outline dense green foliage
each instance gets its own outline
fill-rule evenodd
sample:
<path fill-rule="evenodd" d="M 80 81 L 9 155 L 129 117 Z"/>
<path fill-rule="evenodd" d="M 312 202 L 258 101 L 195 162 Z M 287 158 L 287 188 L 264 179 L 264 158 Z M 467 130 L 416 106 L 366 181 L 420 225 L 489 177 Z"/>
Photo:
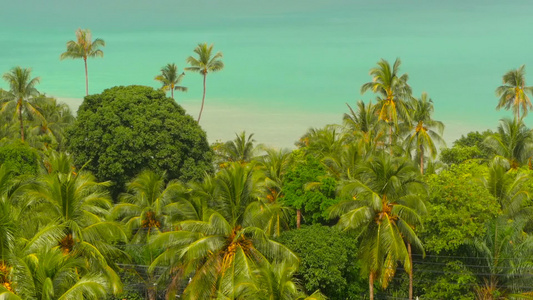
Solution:
<path fill-rule="evenodd" d="M 530 299 L 533 292 L 531 281 L 533 274 L 533 132 L 523 120 L 531 106 L 527 95 L 533 89 L 525 85 L 524 67 L 507 72 L 496 92 L 500 100 L 498 108 L 513 109 L 514 119 L 503 118 L 495 131 L 471 132 L 446 149 L 442 136 L 444 124 L 433 119 L 433 102 L 426 93 L 414 98 L 407 73 L 401 75 L 399 58 L 392 65 L 382 59 L 370 72 L 371 79 L 360 88 L 362 93 L 373 93 L 377 101 L 349 106 L 342 125 L 331 124 L 321 128 L 310 128 L 296 143 L 298 150 L 274 149 L 255 144 L 254 134 L 239 133 L 234 140 L 208 145 L 205 132 L 173 99 L 165 97 L 164 89 L 185 89 L 177 85 L 183 77 L 172 64 L 162 69 L 163 92 L 142 86 L 115 87 L 85 98 L 75 119 L 65 105 L 36 91 L 29 69 L 15 68 L 3 76 L 11 88 L 0 93 L 0 299 L 124 299 L 257 300 L 344 299 Z M 224 67 L 220 55 L 204 42 L 195 49 L 198 58 L 189 57 L 190 70 L 205 76 Z M 79 40 L 70 42 L 70 57 L 84 57 L 78 46 L 92 43 L 89 31 L 78 30 Z"/>
<path fill-rule="evenodd" d="M 431 192 L 430 198 L 427 202 L 428 213 L 424 218 L 424 227 L 423 234 L 425 242 L 425 248 L 433 253 L 438 254 L 442 252 L 454 252 L 468 239 L 483 235 L 485 230 L 484 223 L 498 215 L 500 207 L 497 201 L 483 185 L 479 176 L 488 171 L 486 167 L 475 163 L 455 165 L 437 175 L 431 175 L 427 177 L 428 187 Z"/>
<path fill-rule="evenodd" d="M 39 170 L 40 162 L 40 157 L 38 151 L 24 143 L 17 141 L 13 142 L 13 143 L 0 147 L 0 164 L 4 166 L 13 172 L 13 175 L 29 174 L 30 175 L 37 175 Z"/>
<path fill-rule="evenodd" d="M 74 125 L 69 131 L 69 149 L 74 155 L 76 165 L 90 170 L 101 180 L 112 180 L 120 191 L 123 185 L 144 169 L 159 171 L 165 170 L 168 177 L 186 181 L 201 179 L 205 172 L 211 172 L 212 152 L 207 142 L 205 133 L 185 111 L 171 99 L 166 97 L 163 92 L 140 86 L 110 88 L 99 94 L 87 96 L 78 111 L 78 116 Z"/>
<path fill-rule="evenodd" d="M 282 234 L 278 240 L 283 244 L 296 253 L 301 258 L 299 270 L 297 275 L 303 282 L 303 284 L 307 291 L 313 291 L 319 289 L 331 300 L 350 299 L 359 299 L 359 296 L 365 292 L 366 284 L 360 277 L 359 263 L 354 263 L 357 259 L 357 247 L 355 238 L 337 229 L 319 224 L 309 226 L 305 226 L 298 230 L 289 231 Z"/>
<path fill-rule="evenodd" d="M 440 155 L 442 162 L 449 164 L 458 164 L 468 160 L 477 159 L 487 160 L 494 155 L 493 150 L 485 144 L 485 139 L 493 134 L 489 129 L 481 133 L 477 132 L 471 132 L 455 141 L 453 147 L 442 149 Z"/>
<path fill-rule="evenodd" d="M 303 160 L 295 163 L 291 169 L 287 172 L 282 190 L 285 196 L 282 201 L 286 205 L 302 210 L 303 219 L 307 224 L 324 223 L 328 223 L 328 210 L 330 206 L 337 203 L 335 192 L 337 183 L 334 178 L 327 176 L 325 168 L 317 159 L 311 156 L 306 156 Z"/>

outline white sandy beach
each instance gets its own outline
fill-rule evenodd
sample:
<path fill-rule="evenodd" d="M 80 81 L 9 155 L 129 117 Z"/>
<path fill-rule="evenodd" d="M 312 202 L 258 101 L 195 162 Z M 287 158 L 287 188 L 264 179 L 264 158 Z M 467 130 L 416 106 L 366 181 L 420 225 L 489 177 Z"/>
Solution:
<path fill-rule="evenodd" d="M 203 129 L 207 132 L 207 136 L 210 143 L 218 141 L 227 141 L 235 138 L 235 134 L 244 131 L 248 133 L 254 133 L 254 139 L 259 143 L 278 148 L 295 148 L 294 143 L 311 127 L 322 127 L 327 124 L 340 123 L 344 112 L 337 114 L 299 112 L 287 111 L 281 107 L 278 112 L 270 108 L 263 108 L 250 105 L 244 106 L 212 104 L 213 100 L 209 98 L 206 102 L 200 123 Z M 200 101 L 185 101 L 180 103 L 193 118 L 196 119 L 200 108 Z M 72 109 L 75 114 L 83 99 L 75 98 L 58 98 L 59 101 L 67 103 Z"/>
<path fill-rule="evenodd" d="M 320 128 L 327 124 L 341 124 L 344 111 L 337 113 L 316 113 L 303 110 L 297 111 L 281 107 L 279 109 L 259 107 L 254 105 L 221 105 L 219 101 L 207 98 L 200 124 L 206 132 L 210 143 L 235 139 L 235 134 L 244 131 L 248 133 L 254 133 L 254 139 L 259 143 L 278 148 L 295 148 L 295 143 L 310 127 Z M 449 148 L 454 141 L 470 131 L 483 131 L 489 128 L 473 125 L 464 120 L 442 120 L 445 124 L 444 138 Z M 184 100 L 180 103 L 195 120 L 200 108 L 201 100 Z M 76 112 L 83 99 L 77 98 L 58 98 L 59 101 L 66 103 Z"/>

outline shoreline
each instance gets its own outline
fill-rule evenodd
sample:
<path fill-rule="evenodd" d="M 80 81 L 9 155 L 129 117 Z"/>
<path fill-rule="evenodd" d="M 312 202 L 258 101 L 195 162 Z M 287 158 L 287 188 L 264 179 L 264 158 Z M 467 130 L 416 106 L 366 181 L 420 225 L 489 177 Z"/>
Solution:
<path fill-rule="evenodd" d="M 256 145 L 261 144 L 272 147 L 295 149 L 295 143 L 311 127 L 320 128 L 328 124 L 340 123 L 342 119 L 342 114 L 329 113 L 296 112 L 284 110 L 275 111 L 274 109 L 261 107 L 252 104 L 243 106 L 234 104 L 220 105 L 218 101 L 211 99 L 211 103 L 205 104 L 200 125 L 206 132 L 209 143 L 222 142 L 234 139 L 236 134 L 246 131 L 247 135 L 253 133 Z M 182 100 L 179 104 L 196 120 L 200 108 L 201 102 L 197 100 Z M 67 103 L 75 115 L 83 98 L 72 98 L 56 97 L 57 101 Z"/>
<path fill-rule="evenodd" d="M 291 107 L 291 111 L 287 110 L 261 107 L 252 103 L 246 105 L 226 104 L 222 105 L 220 100 L 209 99 L 211 103 L 206 102 L 200 123 L 201 127 L 206 131 L 209 143 L 222 142 L 234 139 L 236 134 L 246 131 L 247 135 L 253 133 L 256 144 L 263 144 L 269 147 L 294 149 L 299 138 L 306 133 L 309 128 L 321 128 L 328 124 L 342 124 L 342 117 L 345 111 L 334 113 L 319 113 L 296 109 Z M 452 147 L 454 141 L 471 131 L 483 131 L 487 129 L 495 130 L 498 124 L 496 120 L 493 126 L 485 127 L 481 124 L 475 125 L 468 123 L 463 120 L 450 120 L 442 119 L 445 126 L 443 137 L 446 143 L 445 147 Z M 181 100 L 179 104 L 196 120 L 202 101 L 194 100 Z M 76 98 L 56 97 L 57 101 L 66 103 L 76 115 L 77 109 L 84 99 Z"/>

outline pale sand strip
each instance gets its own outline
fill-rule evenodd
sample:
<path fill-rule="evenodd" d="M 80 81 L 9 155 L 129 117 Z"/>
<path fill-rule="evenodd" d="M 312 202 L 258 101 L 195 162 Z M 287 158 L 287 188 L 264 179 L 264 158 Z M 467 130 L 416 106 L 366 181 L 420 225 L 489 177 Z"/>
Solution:
<path fill-rule="evenodd" d="M 341 124 L 343 112 L 335 113 L 312 113 L 304 110 L 296 111 L 289 111 L 281 107 L 276 110 L 272 108 L 262 108 L 251 105 L 244 106 L 240 105 L 221 105 L 219 101 L 211 100 L 205 104 L 201 125 L 207 133 L 208 139 L 210 143 L 218 141 L 227 141 L 235 138 L 235 133 L 239 133 L 244 130 L 248 133 L 254 133 L 255 140 L 268 146 L 277 147 L 295 148 L 294 144 L 310 127 L 320 128 L 327 124 Z M 449 147 L 453 146 L 454 141 L 470 131 L 483 131 L 489 128 L 480 125 L 471 124 L 462 120 L 441 120 L 445 123 L 444 139 Z M 200 108 L 200 100 L 186 100 L 180 103 L 195 120 Z M 59 101 L 66 103 L 76 112 L 83 99 L 77 98 L 58 98 Z"/>
<path fill-rule="evenodd" d="M 295 148 L 294 144 L 310 127 L 320 128 L 327 124 L 340 123 L 341 121 L 343 112 L 338 114 L 324 113 L 313 113 L 302 111 L 288 111 L 282 108 L 275 110 L 271 108 L 261 108 L 256 106 L 250 105 L 245 106 L 213 104 L 206 101 L 200 124 L 207 133 L 209 142 L 224 141 L 235 139 L 235 133 L 239 133 L 244 130 L 248 133 L 254 133 L 254 139 L 259 143 L 278 148 Z M 196 119 L 201 104 L 197 101 L 185 101 L 180 104 Z M 76 112 L 83 99 L 75 98 L 58 98 L 59 101 L 66 103 Z"/>

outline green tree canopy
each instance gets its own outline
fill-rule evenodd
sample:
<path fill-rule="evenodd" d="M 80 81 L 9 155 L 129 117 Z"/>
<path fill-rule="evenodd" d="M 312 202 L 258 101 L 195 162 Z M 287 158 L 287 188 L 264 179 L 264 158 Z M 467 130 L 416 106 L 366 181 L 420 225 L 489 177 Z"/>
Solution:
<path fill-rule="evenodd" d="M 80 167 L 87 163 L 85 168 L 93 172 L 100 181 L 111 180 L 116 183 L 115 192 L 121 190 L 124 184 L 145 168 L 159 172 L 166 171 L 169 179 L 194 180 L 202 178 L 205 172 L 211 172 L 213 154 L 206 139 L 206 134 L 190 116 L 185 114 L 184 109 L 169 98 L 165 97 L 164 93 L 145 86 L 122 86 L 107 89 L 103 93 L 87 96 L 79 109 L 77 121 L 68 132 L 68 147 L 75 157 L 75 164 Z"/>
<path fill-rule="evenodd" d="M 500 208 L 498 202 L 483 185 L 479 178 L 474 177 L 488 172 L 487 167 L 474 163 L 455 165 L 437 175 L 430 175 L 427 180 L 428 188 L 431 192 L 430 199 L 427 204 L 428 213 L 424 218 L 424 229 L 422 234 L 425 244 L 426 250 L 438 254 L 442 252 L 452 253 L 462 246 L 466 240 L 483 235 L 485 228 L 485 221 L 492 219 L 498 214 Z"/>
<path fill-rule="evenodd" d="M 328 217 L 328 208 L 340 201 L 336 198 L 335 191 L 337 186 L 337 182 L 333 177 L 327 176 L 325 168 L 316 158 L 311 155 L 306 155 L 289 170 L 285 176 L 285 180 L 282 190 L 285 196 L 281 200 L 284 204 L 301 211 L 306 224 L 327 223 Z"/>
<path fill-rule="evenodd" d="M 301 280 L 303 285 L 308 292 L 319 290 L 331 300 L 342 299 L 359 299 L 359 295 L 366 290 L 366 282 L 359 275 L 359 264 L 356 263 L 357 257 L 357 242 L 354 238 L 339 230 L 329 227 L 316 224 L 309 226 L 304 226 L 299 230 L 295 230 L 284 232 L 278 240 L 285 245 L 299 256 L 301 260 L 297 277 Z"/>
<path fill-rule="evenodd" d="M 15 175 L 26 174 L 37 175 L 39 168 L 39 162 L 40 158 L 38 152 L 23 142 L 16 141 L 10 144 L 0 147 L 0 163 L 6 166 Z"/>
<path fill-rule="evenodd" d="M 487 137 L 495 134 L 490 130 L 486 130 L 482 132 L 475 131 L 469 132 L 465 135 L 463 135 L 453 143 L 453 147 L 441 149 L 440 158 L 444 163 L 451 164 L 457 164 L 472 159 L 477 159 L 488 160 L 494 156 L 494 151 L 483 142 Z"/>

